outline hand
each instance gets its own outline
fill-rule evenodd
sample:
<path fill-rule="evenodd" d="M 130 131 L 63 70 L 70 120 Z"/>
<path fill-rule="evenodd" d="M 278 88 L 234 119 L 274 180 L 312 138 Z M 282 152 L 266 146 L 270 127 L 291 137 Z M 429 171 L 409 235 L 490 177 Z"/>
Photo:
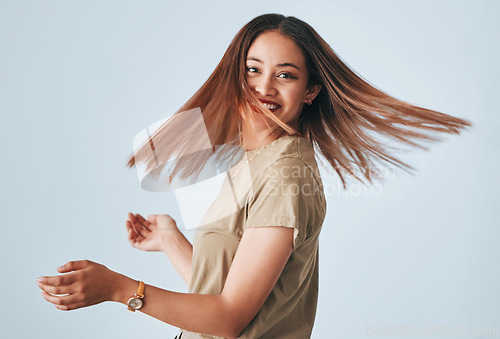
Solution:
<path fill-rule="evenodd" d="M 128 233 L 128 239 L 132 246 L 138 249 L 146 251 L 164 251 L 167 241 L 180 232 L 176 224 L 175 220 L 168 215 L 152 215 L 148 216 L 148 220 L 144 219 L 140 214 L 136 214 L 128 213 L 129 220 L 126 221 L 126 226 Z"/>
<path fill-rule="evenodd" d="M 113 287 L 117 285 L 117 281 L 122 275 L 109 269 L 103 265 L 87 260 L 71 261 L 58 268 L 58 272 L 67 274 L 56 276 L 48 276 L 40 277 L 36 283 L 42 290 L 42 296 L 48 301 L 52 303 L 60 310 L 70 310 L 93 305 L 106 301 L 113 301 Z"/>

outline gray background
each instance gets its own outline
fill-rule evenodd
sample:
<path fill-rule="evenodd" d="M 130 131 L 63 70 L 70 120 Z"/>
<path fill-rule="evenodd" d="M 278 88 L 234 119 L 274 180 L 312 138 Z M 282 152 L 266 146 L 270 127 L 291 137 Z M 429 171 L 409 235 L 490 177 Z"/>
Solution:
<path fill-rule="evenodd" d="M 106 303 L 70 312 L 60 311 L 43 299 L 34 281 L 41 275 L 54 275 L 56 267 L 70 260 L 91 259 L 134 278 L 171 290 L 184 292 L 188 289 L 164 254 L 140 252 L 128 245 L 124 223 L 128 211 L 143 213 L 169 213 L 181 223 L 179 209 L 173 193 L 152 193 L 140 189 L 136 171 L 125 168 L 125 160 L 132 151 L 132 139 L 142 128 L 173 113 L 200 87 L 217 65 L 234 34 L 256 15 L 273 12 L 296 16 L 311 24 L 352 68 L 377 87 L 400 99 L 474 121 L 475 127 L 461 136 L 450 136 L 427 152 L 416 150 L 401 157 L 419 170 L 414 176 L 397 169 L 380 186 L 361 191 L 331 191 L 328 195 L 328 214 L 322 230 L 320 249 L 320 297 L 313 338 L 356 338 L 377 337 L 387 327 L 467 328 L 470 332 L 460 338 L 495 338 L 494 334 L 472 334 L 473 329 L 500 327 L 499 215 L 493 209 L 498 209 L 499 115 L 497 102 L 499 87 L 499 1 L 254 1 L 250 2 L 88 1 L 4 1 L 0 1 L 0 96 L 2 161 L 1 202 L 3 237 L 1 252 L 3 304 L 0 312 L 3 338 L 137 338 L 173 338 L 178 329 L 140 313 L 128 312 L 122 304 Z M 453 338 L 458 336 L 428 332 L 411 338 Z M 338 178 L 325 176 L 325 182 L 335 188 Z M 406 332 L 389 337 L 409 337 Z M 184 231 L 190 239 L 194 231 Z"/>

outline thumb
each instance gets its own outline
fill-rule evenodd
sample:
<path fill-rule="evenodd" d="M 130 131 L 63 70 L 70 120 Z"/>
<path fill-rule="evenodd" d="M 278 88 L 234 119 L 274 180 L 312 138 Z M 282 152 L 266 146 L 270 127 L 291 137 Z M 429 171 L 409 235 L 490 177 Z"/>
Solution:
<path fill-rule="evenodd" d="M 81 260 L 79 261 L 71 261 L 57 268 L 57 272 L 64 273 L 83 269 L 89 266 L 90 262 L 91 261 L 85 260 Z"/>

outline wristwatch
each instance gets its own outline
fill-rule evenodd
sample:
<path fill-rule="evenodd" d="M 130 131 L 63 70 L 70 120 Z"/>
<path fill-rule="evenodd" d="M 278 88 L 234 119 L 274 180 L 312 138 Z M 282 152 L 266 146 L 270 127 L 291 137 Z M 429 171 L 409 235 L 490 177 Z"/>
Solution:
<path fill-rule="evenodd" d="M 134 312 L 142 307 L 144 303 L 143 299 L 144 297 L 144 292 L 145 286 L 144 282 L 140 281 L 139 280 L 139 285 L 135 295 L 130 298 L 127 303 L 128 307 L 128 311 L 129 310 Z"/>

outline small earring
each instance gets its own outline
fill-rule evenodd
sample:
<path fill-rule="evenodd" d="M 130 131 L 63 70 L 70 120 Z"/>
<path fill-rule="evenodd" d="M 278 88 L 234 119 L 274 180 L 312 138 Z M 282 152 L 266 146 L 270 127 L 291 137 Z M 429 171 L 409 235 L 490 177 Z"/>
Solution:
<path fill-rule="evenodd" d="M 309 102 L 308 100 L 307 105 L 312 105 L 312 102 L 309 98 Z"/>

